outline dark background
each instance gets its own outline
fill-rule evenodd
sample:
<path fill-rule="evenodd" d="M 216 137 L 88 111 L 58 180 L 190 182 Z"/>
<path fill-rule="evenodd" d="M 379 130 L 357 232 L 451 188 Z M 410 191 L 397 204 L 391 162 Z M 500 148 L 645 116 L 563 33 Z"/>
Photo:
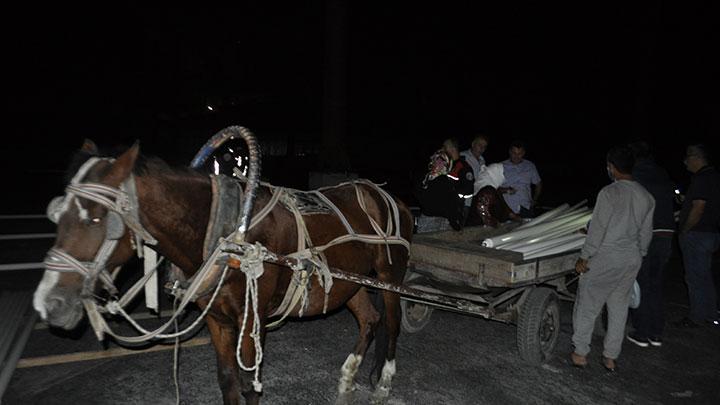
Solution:
<path fill-rule="evenodd" d="M 377 181 L 389 181 L 388 187 L 412 204 L 411 182 L 423 174 L 429 155 L 448 137 L 457 137 L 465 149 L 475 133 L 489 135 L 488 163 L 505 159 L 509 142 L 518 137 L 529 143 L 527 158 L 536 163 L 546 186 L 541 204 L 550 206 L 592 197 L 607 181 L 603 157 L 610 146 L 640 137 L 652 142 L 658 160 L 682 187 L 689 181 L 681 160 L 688 142 L 706 142 L 716 151 L 720 129 L 720 64 L 718 56 L 720 6 L 715 2 L 653 2 L 649 5 L 630 2 L 596 4 L 531 2 L 452 2 L 423 6 L 412 3 L 328 1 L 250 2 L 231 9 L 209 10 L 191 7 L 157 8 L 99 5 L 95 8 L 49 8 L 39 6 L 5 12 L 3 28 L 3 56 L 7 120 L 4 133 L 2 168 L 7 188 L 2 213 L 40 213 L 51 196 L 62 191 L 61 175 L 72 153 L 87 137 L 106 147 L 123 147 L 139 139 L 144 153 L 159 156 L 173 164 L 186 165 L 209 136 L 228 125 L 243 125 L 253 130 L 272 152 L 265 159 L 263 175 L 277 185 L 305 188 L 308 170 L 350 170 Z"/>

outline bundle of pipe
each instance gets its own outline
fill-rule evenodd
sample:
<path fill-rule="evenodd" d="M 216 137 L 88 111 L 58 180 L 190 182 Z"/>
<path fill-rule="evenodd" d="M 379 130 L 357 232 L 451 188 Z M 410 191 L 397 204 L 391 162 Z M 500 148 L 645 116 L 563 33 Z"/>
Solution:
<path fill-rule="evenodd" d="M 568 203 L 565 203 L 552 210 L 532 219 L 528 222 L 516 228 L 516 230 L 523 229 L 534 226 L 541 223 L 552 219 L 556 219 L 561 216 L 571 213 L 575 212 L 582 209 L 586 209 L 585 205 L 588 200 L 584 200 L 571 207 L 570 207 Z"/>
<path fill-rule="evenodd" d="M 550 222 L 542 224 L 542 229 L 536 230 L 530 228 L 522 231 L 531 231 L 529 234 L 525 232 L 517 238 L 514 237 L 508 240 L 496 242 L 494 248 L 510 249 L 519 246 L 538 242 L 573 232 L 584 227 L 591 214 L 589 211 L 582 211 L 577 213 L 559 218 Z"/>
<path fill-rule="evenodd" d="M 483 246 L 516 251 L 522 253 L 525 260 L 577 249 L 583 245 L 586 236 L 577 232 L 586 226 L 592 215 L 591 211 L 585 206 L 585 200 L 571 207 L 566 203 L 538 217 L 508 233 L 483 240 Z"/>
<path fill-rule="evenodd" d="M 570 242 L 545 249 L 535 252 L 530 252 L 522 256 L 525 260 L 538 258 L 540 257 L 547 256 L 581 248 L 585 241 L 585 235 L 581 235 L 582 237 L 576 240 Z"/>
<path fill-rule="evenodd" d="M 544 235 L 559 228 L 571 228 L 570 233 L 585 226 L 591 215 L 591 213 L 584 211 L 580 211 L 559 218 L 552 221 L 547 221 L 534 226 L 514 231 L 494 237 L 485 239 L 481 244 L 486 247 L 498 247 L 525 239 L 529 239 Z"/>
<path fill-rule="evenodd" d="M 558 207 L 532 219 L 528 222 L 516 228 L 516 230 L 528 228 L 560 215 L 569 208 L 569 204 L 565 203 Z"/>
<path fill-rule="evenodd" d="M 496 246 L 496 248 L 508 250 L 513 250 L 526 245 L 531 245 L 556 238 L 576 232 L 584 227 L 585 216 L 577 222 L 574 222 L 563 225 L 544 233 L 510 243 L 507 243 Z M 589 219 L 589 213 L 587 219 Z"/>

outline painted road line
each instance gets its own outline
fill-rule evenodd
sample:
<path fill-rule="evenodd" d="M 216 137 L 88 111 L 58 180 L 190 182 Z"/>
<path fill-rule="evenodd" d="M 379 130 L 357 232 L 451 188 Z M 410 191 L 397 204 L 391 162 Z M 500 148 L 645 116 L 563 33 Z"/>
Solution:
<path fill-rule="evenodd" d="M 102 351 L 93 351 L 56 355 L 27 358 L 20 359 L 17 364 L 17 369 L 63 364 L 67 363 L 105 359 L 162 351 L 173 350 L 175 345 L 159 345 L 141 350 L 135 350 L 123 348 L 115 348 Z M 210 343 L 210 337 L 197 337 L 181 344 L 181 348 L 185 348 L 206 345 Z"/>

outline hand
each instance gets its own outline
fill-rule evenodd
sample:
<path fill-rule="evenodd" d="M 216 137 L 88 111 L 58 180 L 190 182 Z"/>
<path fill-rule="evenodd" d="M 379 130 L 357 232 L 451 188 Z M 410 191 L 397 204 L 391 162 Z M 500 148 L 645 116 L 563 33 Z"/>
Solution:
<path fill-rule="evenodd" d="M 588 271 L 589 270 L 588 265 L 588 260 L 586 259 L 578 258 L 575 265 L 575 270 L 578 274 L 582 274 Z"/>

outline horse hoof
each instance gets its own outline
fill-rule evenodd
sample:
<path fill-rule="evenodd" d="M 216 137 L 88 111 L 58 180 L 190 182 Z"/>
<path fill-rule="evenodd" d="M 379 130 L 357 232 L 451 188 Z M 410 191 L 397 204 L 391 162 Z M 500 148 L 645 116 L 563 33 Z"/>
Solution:
<path fill-rule="evenodd" d="M 378 386 L 372 395 L 370 403 L 373 405 L 378 405 L 385 404 L 389 396 L 390 387 Z"/>
<path fill-rule="evenodd" d="M 339 393 L 337 399 L 336 397 L 335 405 L 349 405 L 353 403 L 353 391 L 346 391 L 348 392 Z"/>

